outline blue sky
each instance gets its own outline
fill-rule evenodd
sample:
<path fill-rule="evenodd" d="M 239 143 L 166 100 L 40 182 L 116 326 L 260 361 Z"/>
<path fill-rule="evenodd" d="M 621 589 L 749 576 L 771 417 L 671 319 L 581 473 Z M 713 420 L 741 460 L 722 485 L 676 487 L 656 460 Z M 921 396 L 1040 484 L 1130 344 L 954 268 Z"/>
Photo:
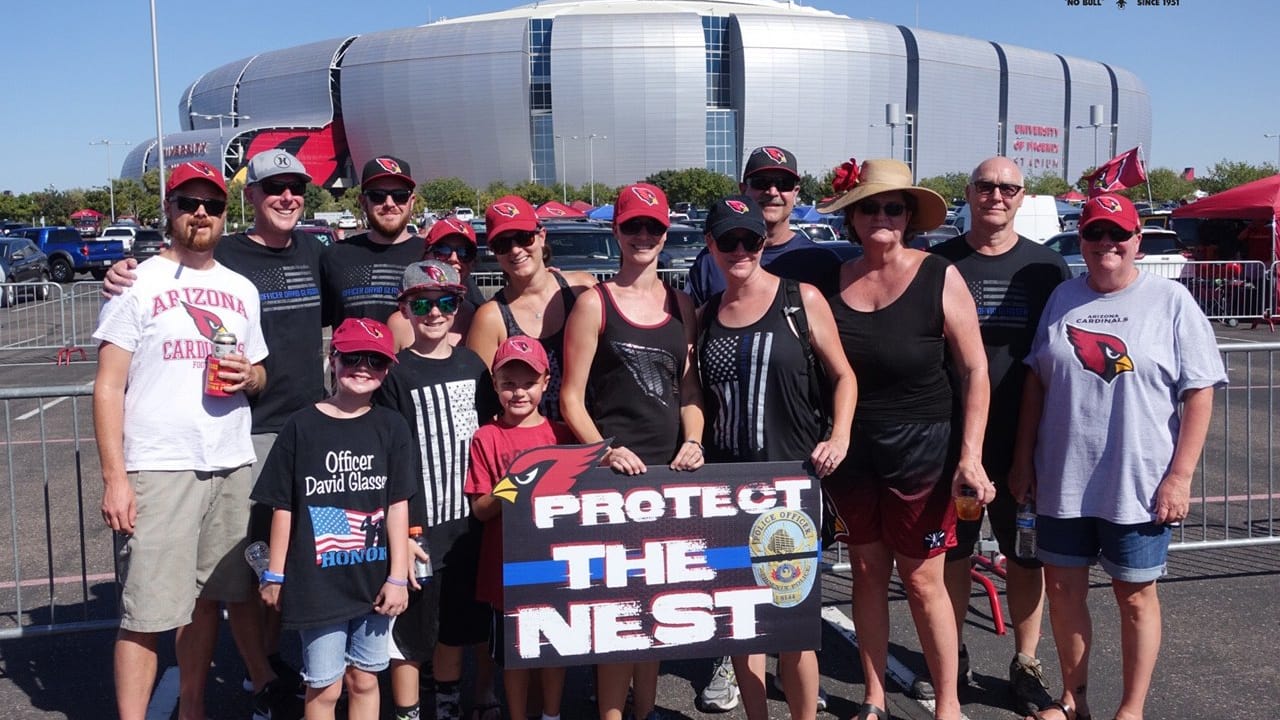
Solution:
<path fill-rule="evenodd" d="M 1133 72 L 1145 83 L 1152 101 L 1153 135 L 1147 163 L 1154 167 L 1195 167 L 1202 174 L 1219 159 L 1277 163 L 1277 139 L 1264 139 L 1263 133 L 1280 133 L 1280 78 L 1273 68 L 1280 4 L 1272 0 L 1179 0 L 1177 7 L 1140 7 L 1132 0 L 1121 10 L 1114 0 L 1097 0 L 1102 6 L 1069 6 L 1065 0 L 807 0 L 803 4 L 850 16 L 913 26 L 922 28 L 1114 63 Z M 1 190 L 15 191 L 104 185 L 107 172 L 106 148 L 89 146 L 92 140 L 140 142 L 155 133 L 149 6 L 148 0 L 68 0 L 6 3 L 5 69 L 0 79 Z M 340 36 L 422 24 L 441 16 L 455 17 L 523 5 L 519 0 L 389 0 L 284 2 L 157 0 L 163 121 L 166 133 L 177 129 L 177 98 L 190 82 L 207 70 L 255 53 Z M 112 173 L 117 172 L 127 146 L 111 146 Z M 431 88 L 414 88 L 427 103 Z"/>

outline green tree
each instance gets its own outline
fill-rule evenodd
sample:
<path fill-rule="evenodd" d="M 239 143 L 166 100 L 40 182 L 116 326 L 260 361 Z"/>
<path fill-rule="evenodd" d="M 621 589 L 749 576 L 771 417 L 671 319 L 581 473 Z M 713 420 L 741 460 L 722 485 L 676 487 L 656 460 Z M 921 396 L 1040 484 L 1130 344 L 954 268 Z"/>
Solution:
<path fill-rule="evenodd" d="M 0 219 L 24 222 L 33 222 L 37 212 L 35 204 L 31 194 L 27 193 L 16 195 L 6 192 L 0 195 Z"/>
<path fill-rule="evenodd" d="M 436 210 L 447 210 L 459 206 L 468 206 L 475 201 L 476 190 L 460 179 L 455 177 L 447 177 L 430 180 L 420 184 L 417 190 L 417 194 L 425 204 L 423 209 Z"/>
<path fill-rule="evenodd" d="M 360 206 L 360 190 L 357 186 L 347 189 L 337 201 L 337 210 L 345 211 L 350 213 L 358 218 L 362 217 L 363 212 Z"/>
<path fill-rule="evenodd" d="M 68 223 L 70 214 L 76 210 L 68 193 L 60 190 L 51 185 L 44 190 L 32 194 L 36 207 L 36 213 L 43 222 L 48 225 L 64 225 Z"/>
<path fill-rule="evenodd" d="M 337 202 L 332 193 L 313 183 L 308 183 L 305 189 L 304 194 L 305 209 L 308 214 L 314 214 L 315 212 L 332 211 L 337 209 Z"/>
<path fill-rule="evenodd" d="M 1248 162 L 1223 159 L 1210 168 L 1206 176 L 1197 179 L 1195 183 L 1198 188 L 1207 192 L 1216 193 L 1272 175 L 1274 169 L 1269 165 L 1254 165 Z"/>
<path fill-rule="evenodd" d="M 644 180 L 663 189 L 670 203 L 689 202 L 699 207 L 708 207 L 718 199 L 738 192 L 738 183 L 728 176 L 703 168 L 691 168 L 679 170 L 665 170 L 651 175 Z"/>
<path fill-rule="evenodd" d="M 816 204 L 825 198 L 830 197 L 833 193 L 831 186 L 831 179 L 834 175 L 833 171 L 828 171 L 821 179 L 808 173 L 803 174 L 800 179 L 798 204 Z"/>
<path fill-rule="evenodd" d="M 1058 196 L 1064 194 L 1070 190 L 1071 186 L 1059 176 L 1049 173 L 1026 177 L 1024 182 L 1026 194 Z"/>
<path fill-rule="evenodd" d="M 968 174 L 959 172 L 953 172 L 942 175 L 923 179 L 918 182 L 919 186 L 932 190 L 940 195 L 949 203 L 953 203 L 965 197 L 965 189 L 969 180 Z"/>
<path fill-rule="evenodd" d="M 536 206 L 552 200 L 558 200 L 561 196 L 553 188 L 530 181 L 526 181 L 516 185 L 512 190 L 513 194 L 518 195 Z"/>
<path fill-rule="evenodd" d="M 1148 170 L 1148 180 L 1150 187 L 1150 196 L 1153 201 L 1164 201 L 1177 200 L 1186 196 L 1195 190 L 1195 185 L 1190 181 L 1184 179 L 1180 173 L 1168 168 L 1157 168 Z M 1128 189 L 1123 193 L 1133 201 L 1144 201 L 1148 200 L 1147 189 L 1147 182 L 1134 188 Z"/>
<path fill-rule="evenodd" d="M 242 231 L 253 224 L 255 215 L 253 206 L 243 194 L 244 183 L 234 182 L 228 186 L 228 203 L 226 213 L 226 222 L 228 227 L 237 231 Z"/>

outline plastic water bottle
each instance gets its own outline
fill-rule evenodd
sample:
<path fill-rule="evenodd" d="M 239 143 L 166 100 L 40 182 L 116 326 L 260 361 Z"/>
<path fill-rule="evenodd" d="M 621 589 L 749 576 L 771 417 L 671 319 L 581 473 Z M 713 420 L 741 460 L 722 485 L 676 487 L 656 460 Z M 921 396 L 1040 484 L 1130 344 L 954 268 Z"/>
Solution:
<path fill-rule="evenodd" d="M 256 577 L 261 580 L 262 573 L 266 571 L 269 567 L 269 546 L 266 542 L 258 541 L 249 545 L 244 552 L 244 556 L 246 561 L 254 572 Z"/>
<path fill-rule="evenodd" d="M 415 526 L 410 528 L 410 539 L 418 545 L 427 555 L 427 560 L 422 560 L 415 555 L 413 565 L 414 577 L 419 585 L 425 585 L 432 579 L 433 571 L 428 543 L 421 527 Z"/>
<path fill-rule="evenodd" d="M 1029 502 L 1022 505 L 1017 512 L 1015 522 L 1016 529 L 1015 550 L 1016 556 L 1021 559 L 1034 559 L 1036 555 L 1037 543 L 1036 516 L 1034 504 Z"/>

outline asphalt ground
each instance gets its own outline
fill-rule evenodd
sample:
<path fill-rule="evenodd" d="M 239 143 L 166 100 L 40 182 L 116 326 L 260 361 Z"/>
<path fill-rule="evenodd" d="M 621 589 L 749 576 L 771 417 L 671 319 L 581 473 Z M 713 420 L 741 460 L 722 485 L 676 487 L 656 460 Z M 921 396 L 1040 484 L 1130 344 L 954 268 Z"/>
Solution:
<path fill-rule="evenodd" d="M 100 487 L 89 397 L 4 400 L 5 437 L 0 459 L 0 506 L 12 510 L 0 519 L 0 639 L 0 718 L 114 717 L 111 672 L 112 630 L 74 629 L 109 624 L 117 611 L 111 536 L 98 518 Z M 1280 631 L 1280 549 L 1273 545 L 1175 551 L 1160 589 L 1164 614 L 1164 644 L 1147 708 L 1151 718 L 1271 717 L 1280 692 L 1280 661 L 1274 648 Z M 1182 540 L 1221 539 L 1225 525 L 1257 535 L 1276 534 L 1280 480 L 1264 481 L 1275 464 L 1275 369 L 1266 357 L 1231 360 L 1232 389 L 1219 394 L 1205 459 L 1205 483 L 1193 494 L 1214 499 L 1187 523 Z M 823 584 L 825 618 L 820 666 L 830 705 L 823 717 L 848 718 L 855 713 L 863 690 L 856 650 L 847 634 L 850 583 L 846 575 L 830 574 Z M 975 671 L 975 684 L 961 693 L 967 718 L 1013 718 L 1005 674 L 1012 651 L 1012 638 L 996 636 L 986 597 L 974 595 L 965 635 Z M 1090 599 L 1095 622 L 1090 694 L 1097 717 L 1110 717 L 1120 696 L 1120 652 L 1115 605 L 1105 576 L 1095 571 Z M 15 349 L 7 337 L 0 349 L 0 389 L 79 386 L 93 380 L 93 350 L 63 366 L 55 365 L 55 348 Z M 902 589 L 891 585 L 891 687 L 890 710 L 895 718 L 930 718 L 931 711 L 901 692 L 924 667 Z M 209 713 L 211 718 L 242 718 L 250 715 L 249 697 L 239 689 L 243 671 L 224 626 L 210 680 Z M 710 673 L 709 661 L 665 662 L 659 688 L 659 707 L 672 717 L 699 718 L 692 699 Z M 564 719 L 593 718 L 590 671 L 575 668 L 567 682 Z M 162 641 L 161 674 L 152 709 L 154 718 L 171 718 L 174 675 L 171 645 Z M 1280 338 L 1266 329 L 1215 325 L 1220 342 L 1272 342 Z M 1040 654 L 1051 690 L 1059 688 L 1056 654 L 1046 616 Z M 1244 500 L 1246 470 L 1264 479 L 1263 497 Z M 774 692 L 769 717 L 787 717 L 784 701 Z M 69 629 L 59 635 L 19 630 L 51 624 Z M 18 307 L 0 312 L 0 337 L 11 322 Z M 297 648 L 286 644 L 286 655 L 297 661 Z M 724 716 L 745 718 L 741 707 Z"/>

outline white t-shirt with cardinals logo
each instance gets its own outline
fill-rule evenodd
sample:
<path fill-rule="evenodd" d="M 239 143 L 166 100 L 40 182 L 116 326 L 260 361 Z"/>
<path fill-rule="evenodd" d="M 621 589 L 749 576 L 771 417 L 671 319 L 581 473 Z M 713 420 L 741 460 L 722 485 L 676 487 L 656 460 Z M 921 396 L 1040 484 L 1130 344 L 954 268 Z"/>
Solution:
<path fill-rule="evenodd" d="M 158 255 L 139 264 L 135 283 L 122 294 L 103 304 L 94 338 L 132 352 L 124 408 L 124 457 L 126 470 L 188 470 L 205 471 L 235 468 L 255 461 L 251 440 L 251 413 L 245 393 L 238 392 L 229 397 L 214 397 L 204 394 L 206 357 L 212 352 L 212 336 L 221 327 L 236 335 L 238 350 L 256 364 L 269 354 L 261 332 L 259 292 L 249 280 L 219 264 L 208 270 L 195 270 Z"/>
<path fill-rule="evenodd" d="M 1120 291 L 1104 294 L 1091 290 L 1084 276 L 1061 283 L 1050 296 L 1026 362 L 1043 383 L 1045 394 L 1035 453 L 1037 513 L 1057 518 L 1096 517 L 1121 525 L 1152 522 L 1155 491 L 1169 468 L 1180 426 L 1178 403 L 1185 390 L 1224 386 L 1227 379 L 1212 327 L 1184 285 L 1143 271 L 1133 283 Z"/>

